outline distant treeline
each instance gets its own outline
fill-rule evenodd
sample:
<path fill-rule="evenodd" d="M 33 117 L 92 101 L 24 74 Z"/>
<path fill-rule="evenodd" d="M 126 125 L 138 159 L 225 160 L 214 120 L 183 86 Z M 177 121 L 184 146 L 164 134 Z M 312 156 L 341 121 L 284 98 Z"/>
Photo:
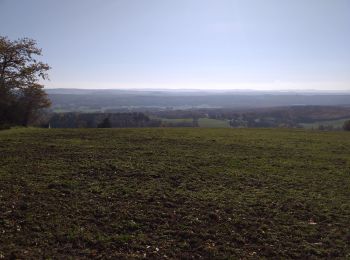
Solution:
<path fill-rule="evenodd" d="M 340 106 L 294 106 L 292 107 L 262 108 L 257 109 L 241 109 L 243 110 L 225 108 L 215 109 L 206 109 L 172 110 L 162 110 L 149 112 L 153 115 L 159 118 L 176 119 L 184 119 L 207 118 L 228 121 L 231 127 L 281 127 L 298 128 L 303 127 L 303 124 L 307 124 L 324 121 L 326 124 L 328 120 L 350 119 L 350 107 Z M 332 127 L 325 125 L 321 129 L 328 130 L 334 130 L 338 127 Z M 341 125 L 337 128 L 341 129 Z"/>
<path fill-rule="evenodd" d="M 70 112 L 66 113 L 57 113 L 47 114 L 47 119 L 42 121 L 41 126 L 45 127 L 60 128 L 116 128 L 139 127 L 199 127 L 198 118 L 194 118 L 190 121 L 169 122 L 163 121 L 160 119 L 155 119 L 145 114 L 140 112 L 110 113 L 83 113 Z"/>
<path fill-rule="evenodd" d="M 70 112 L 60 113 L 50 113 L 46 114 L 46 119 L 42 120 L 40 125 L 55 128 L 114 128 L 137 127 L 199 127 L 199 119 L 207 118 L 226 122 L 233 128 L 240 127 L 257 128 L 255 127 L 272 128 L 278 127 L 291 128 L 301 128 L 305 127 L 323 130 L 339 130 L 343 129 L 343 122 L 350 118 L 350 107 L 320 106 L 297 106 L 293 107 L 268 108 L 236 110 L 238 109 L 204 109 L 172 110 L 156 110 L 140 112 L 111 112 L 105 113 L 101 112 L 97 113 Z"/>
<path fill-rule="evenodd" d="M 100 127 L 104 128 L 113 127 L 119 128 L 134 127 L 159 127 L 161 124 L 161 120 L 151 119 L 143 113 L 134 112 L 132 113 L 54 113 L 48 121 L 47 125 L 53 128 L 95 128 Z"/>

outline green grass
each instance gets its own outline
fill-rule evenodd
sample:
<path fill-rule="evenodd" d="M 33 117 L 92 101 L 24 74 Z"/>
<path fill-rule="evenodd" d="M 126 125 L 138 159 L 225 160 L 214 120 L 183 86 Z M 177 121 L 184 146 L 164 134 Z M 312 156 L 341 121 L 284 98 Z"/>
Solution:
<path fill-rule="evenodd" d="M 350 258 L 350 133 L 271 129 L 177 129 L 156 128 L 152 129 L 15 129 L 0 131 L 0 257 L 26 259 L 55 258 L 191 258 L 223 259 L 232 258 Z"/>
<path fill-rule="evenodd" d="M 180 123 L 184 122 L 191 123 L 193 122 L 193 119 L 191 118 L 177 118 L 173 119 L 169 118 L 158 118 L 164 122 L 169 123 Z"/>
<path fill-rule="evenodd" d="M 221 120 L 206 118 L 200 118 L 198 122 L 200 127 L 211 128 L 229 128 L 230 126 L 228 122 L 229 121 Z"/>

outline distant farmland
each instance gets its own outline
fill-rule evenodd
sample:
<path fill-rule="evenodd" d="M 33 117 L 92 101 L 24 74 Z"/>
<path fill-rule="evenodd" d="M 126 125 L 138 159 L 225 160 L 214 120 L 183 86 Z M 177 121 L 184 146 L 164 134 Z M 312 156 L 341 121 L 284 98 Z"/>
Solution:
<path fill-rule="evenodd" d="M 349 234 L 350 198 L 350 134 L 346 132 L 329 132 L 271 129 L 204 129 L 200 128 L 112 129 L 29 129 L 0 130 L 0 258 L 38 259 L 43 258 L 192 258 L 214 258 L 218 259 L 237 258 L 350 258 Z"/>
<path fill-rule="evenodd" d="M 311 123 L 305 123 L 301 124 L 304 128 L 308 129 L 312 129 L 312 128 L 316 129 L 320 127 L 321 126 L 328 127 L 332 127 L 336 129 L 342 129 L 343 125 L 344 125 L 345 121 L 350 120 L 350 118 L 348 119 L 340 119 L 334 120 L 318 121 Z"/>
<path fill-rule="evenodd" d="M 199 117 L 198 122 L 199 127 L 208 128 L 229 128 L 230 126 L 228 121 L 226 120 L 221 120 L 206 118 L 200 118 Z M 181 118 L 173 119 L 161 118 L 159 119 L 163 121 L 161 122 L 171 123 L 175 123 L 173 124 L 185 122 L 186 123 L 192 123 L 194 119 L 190 118 Z"/>

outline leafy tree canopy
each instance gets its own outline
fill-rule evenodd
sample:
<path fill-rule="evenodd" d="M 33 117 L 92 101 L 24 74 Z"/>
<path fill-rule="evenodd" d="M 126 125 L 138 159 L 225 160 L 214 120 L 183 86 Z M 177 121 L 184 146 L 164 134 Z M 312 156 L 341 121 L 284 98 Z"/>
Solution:
<path fill-rule="evenodd" d="M 28 38 L 24 38 L 12 41 L 6 37 L 0 35 L 0 123 L 9 123 L 27 125 L 31 120 L 35 118 L 37 112 L 41 109 L 50 106 L 50 102 L 39 80 L 47 80 L 48 76 L 47 72 L 50 68 L 48 64 L 37 60 L 37 57 L 42 55 L 42 50 L 36 46 L 36 42 Z"/>

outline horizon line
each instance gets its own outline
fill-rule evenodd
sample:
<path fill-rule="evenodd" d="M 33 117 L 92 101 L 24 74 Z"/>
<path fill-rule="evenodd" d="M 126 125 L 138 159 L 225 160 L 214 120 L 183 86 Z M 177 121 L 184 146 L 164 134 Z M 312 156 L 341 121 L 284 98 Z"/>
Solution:
<path fill-rule="evenodd" d="M 169 92 L 174 91 L 193 92 L 191 91 L 200 92 L 299 92 L 297 93 L 303 92 L 307 93 L 311 92 L 316 93 L 350 93 L 350 90 L 345 90 L 341 89 L 333 90 L 327 89 L 323 90 L 313 89 L 305 89 L 307 90 L 299 89 L 263 89 L 265 90 L 257 89 L 208 89 L 202 88 L 204 89 L 196 88 L 191 89 L 185 88 L 85 88 L 63 87 L 50 87 L 44 86 L 44 90 L 76 90 L 99 91 L 113 90 L 124 91 L 165 91 Z"/>

